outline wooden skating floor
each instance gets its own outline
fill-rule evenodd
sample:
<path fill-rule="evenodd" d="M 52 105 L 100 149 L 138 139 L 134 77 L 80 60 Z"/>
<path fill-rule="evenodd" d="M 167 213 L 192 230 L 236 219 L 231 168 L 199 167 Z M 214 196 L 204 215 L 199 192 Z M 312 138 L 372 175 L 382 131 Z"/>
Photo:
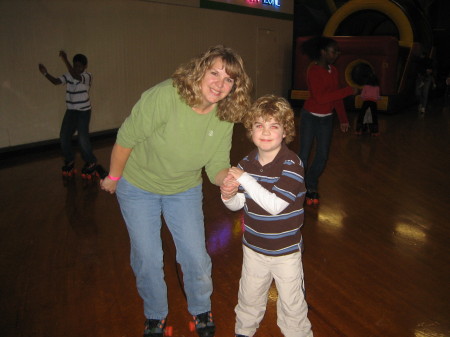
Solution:
<path fill-rule="evenodd" d="M 380 116 L 381 135 L 377 138 L 340 133 L 336 124 L 328 165 L 320 183 L 321 206 L 305 208 L 304 240 L 306 249 L 303 258 L 309 314 L 315 337 L 450 337 L 450 111 L 434 102 L 428 114 L 420 118 L 413 107 L 398 114 Z M 60 174 L 61 159 L 56 149 L 0 160 L 1 209 L 0 300 L 0 335 L 4 337 L 32 336 L 37 337 L 129 337 L 142 336 L 144 318 L 142 304 L 135 287 L 134 277 L 129 264 L 129 239 L 115 197 L 100 190 L 96 183 L 87 183 L 78 176 L 70 181 L 63 181 Z M 241 214 L 228 211 L 221 203 L 218 188 L 204 182 L 204 207 L 208 249 L 213 261 L 214 292 L 212 302 L 217 328 L 217 337 L 234 336 L 234 316 L 241 265 Z M 174 327 L 174 336 L 197 336 L 188 329 L 189 316 L 179 280 L 180 274 L 175 258 L 175 250 L 168 232 L 164 229 L 165 270 L 170 302 L 169 324 Z M 271 287 L 266 314 L 255 336 L 282 336 L 276 324 L 276 289 Z M 232 163 L 236 164 L 253 146 L 246 138 L 242 125 L 236 125 L 233 142 Z M 94 142 L 99 162 L 107 166 L 114 138 Z M 291 145 L 292 150 L 298 151 L 297 139 Z"/>

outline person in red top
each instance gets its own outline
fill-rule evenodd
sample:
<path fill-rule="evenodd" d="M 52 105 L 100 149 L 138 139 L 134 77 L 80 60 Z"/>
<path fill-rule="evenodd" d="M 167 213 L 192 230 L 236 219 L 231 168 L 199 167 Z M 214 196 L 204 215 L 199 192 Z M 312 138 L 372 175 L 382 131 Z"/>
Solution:
<path fill-rule="evenodd" d="M 362 106 L 358 114 L 356 130 L 356 135 L 361 135 L 365 130 L 364 119 L 367 109 L 371 108 L 370 109 L 371 117 L 372 122 L 369 124 L 370 132 L 372 136 L 379 136 L 378 120 L 378 116 L 377 103 L 380 99 L 380 89 L 376 75 L 372 72 L 368 77 L 365 84 L 363 86 L 361 93 L 361 98 L 363 102 Z"/>
<path fill-rule="evenodd" d="M 333 129 L 333 112 L 336 111 L 340 122 L 340 128 L 343 133 L 348 131 L 349 125 L 343 101 L 345 97 L 356 94 L 358 89 L 348 86 L 340 89 L 338 81 L 338 71 L 333 65 L 340 53 L 338 45 L 336 41 L 328 37 L 318 36 L 305 41 L 302 45 L 302 51 L 313 61 L 307 72 L 307 83 L 310 96 L 305 102 L 301 111 L 300 130 L 300 151 L 299 155 L 306 169 L 306 201 L 308 205 L 319 204 L 318 181 L 326 165 Z M 314 159 L 308 168 L 308 161 L 315 139 L 316 149 Z"/>

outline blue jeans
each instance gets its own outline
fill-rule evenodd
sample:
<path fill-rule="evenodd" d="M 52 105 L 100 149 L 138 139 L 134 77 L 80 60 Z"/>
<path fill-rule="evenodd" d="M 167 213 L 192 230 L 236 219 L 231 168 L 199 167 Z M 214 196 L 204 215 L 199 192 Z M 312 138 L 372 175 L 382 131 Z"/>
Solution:
<path fill-rule="evenodd" d="M 130 261 L 136 278 L 137 289 L 144 303 L 144 313 L 147 319 L 164 319 L 168 313 L 167 288 L 164 280 L 162 239 L 161 238 L 161 213 L 171 233 L 176 247 L 176 260 L 181 266 L 183 274 L 184 288 L 187 298 L 189 312 L 194 316 L 211 310 L 210 297 L 212 293 L 211 261 L 206 249 L 204 225 L 202 207 L 202 185 L 198 186 L 177 194 L 169 195 L 154 194 L 136 187 L 123 178 L 119 181 L 116 193 L 129 234 L 131 245 Z"/>
<path fill-rule="evenodd" d="M 301 109 L 300 132 L 300 151 L 299 156 L 302 161 L 305 168 L 305 184 L 308 191 L 318 191 L 318 181 L 320 176 L 325 168 L 327 160 L 332 136 L 333 126 L 333 114 L 325 117 L 318 117 L 313 115 L 305 109 Z M 315 140 L 316 142 L 316 146 L 314 158 L 310 166 L 308 168 L 308 162 L 311 150 Z"/>
<path fill-rule="evenodd" d="M 93 163 L 98 162 L 92 151 L 92 148 L 89 137 L 89 126 L 91 114 L 91 110 L 84 111 L 74 110 L 67 109 L 61 126 L 60 135 L 61 149 L 66 163 L 74 161 L 74 155 L 72 147 L 72 137 L 77 130 L 78 132 L 78 140 L 80 147 L 83 160 L 89 163 Z"/>

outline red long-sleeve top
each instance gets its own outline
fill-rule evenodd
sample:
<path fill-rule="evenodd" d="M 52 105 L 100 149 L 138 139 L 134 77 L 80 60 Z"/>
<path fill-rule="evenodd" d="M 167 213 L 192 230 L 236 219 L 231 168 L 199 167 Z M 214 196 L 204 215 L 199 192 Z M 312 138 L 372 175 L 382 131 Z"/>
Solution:
<path fill-rule="evenodd" d="M 344 107 L 343 98 L 353 94 L 354 92 L 352 87 L 348 86 L 343 88 L 339 88 L 338 77 L 338 72 L 335 66 L 330 65 L 329 71 L 321 66 L 313 63 L 309 68 L 307 74 L 307 81 L 310 97 L 304 102 L 304 108 L 308 111 L 317 114 L 329 114 L 336 110 L 340 123 L 348 123 L 347 115 Z"/>

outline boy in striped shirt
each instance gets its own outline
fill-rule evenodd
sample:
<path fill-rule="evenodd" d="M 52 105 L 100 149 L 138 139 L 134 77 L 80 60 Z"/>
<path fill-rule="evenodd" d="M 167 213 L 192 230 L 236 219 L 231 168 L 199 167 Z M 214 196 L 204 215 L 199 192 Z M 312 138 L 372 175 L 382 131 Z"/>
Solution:
<path fill-rule="evenodd" d="M 68 72 L 59 77 L 55 77 L 48 73 L 47 69 L 43 64 L 39 64 L 39 70 L 49 82 L 55 85 L 66 84 L 66 95 L 65 99 L 67 108 L 61 125 L 60 136 L 61 147 L 64 158 L 63 175 L 71 176 L 74 171 L 74 163 L 75 155 L 72 146 L 72 138 L 76 131 L 78 132 L 78 141 L 80 146 L 82 158 L 84 159 L 85 164 L 82 170 L 82 174 L 92 174 L 95 170 L 97 166 L 97 159 L 93 153 L 89 135 L 89 127 L 91 115 L 91 106 L 89 92 L 92 82 L 92 75 L 86 71 L 88 62 L 87 57 L 82 54 L 76 54 L 73 58 L 73 66 L 69 61 L 65 52 L 62 50 L 58 53 L 66 67 Z"/>
<path fill-rule="evenodd" d="M 249 137 L 257 147 L 236 166 L 229 169 L 228 183 L 239 184 L 239 192 L 230 198 L 222 193 L 222 200 L 229 209 L 234 211 L 244 208 L 243 265 L 237 304 L 235 332 L 237 337 L 249 337 L 254 335 L 265 313 L 268 293 L 271 283 L 275 280 L 278 293 L 277 314 L 277 323 L 285 337 L 313 337 L 310 322 L 307 317 L 307 305 L 304 294 L 303 270 L 301 256 L 302 236 L 300 230 L 303 224 L 304 213 L 303 206 L 305 194 L 304 173 L 303 164 L 297 155 L 285 145 L 293 140 L 295 133 L 294 114 L 288 102 L 283 98 L 267 94 L 256 101 L 243 121 Z"/>

